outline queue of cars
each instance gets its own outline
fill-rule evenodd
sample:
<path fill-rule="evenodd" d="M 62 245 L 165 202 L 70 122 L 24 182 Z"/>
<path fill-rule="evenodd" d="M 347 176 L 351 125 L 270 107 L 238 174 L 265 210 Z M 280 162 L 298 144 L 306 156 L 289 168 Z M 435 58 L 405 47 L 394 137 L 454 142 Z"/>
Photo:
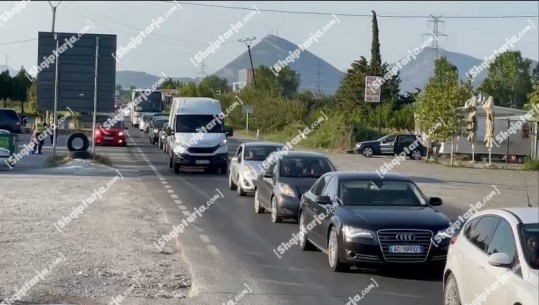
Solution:
<path fill-rule="evenodd" d="M 486 210 L 476 214 L 467 221 L 461 230 L 452 235 L 448 234 L 452 229 L 450 220 L 434 208 L 443 204 L 442 198 L 427 197 L 411 179 L 398 174 L 389 174 L 381 178 L 376 174 L 368 172 L 341 172 L 336 169 L 325 155 L 311 152 L 289 151 L 280 143 L 260 142 L 242 143 L 231 161 L 228 180 L 229 188 L 237 191 L 241 197 L 254 191 L 254 208 L 257 215 L 269 210 L 272 223 L 277 223 L 289 218 L 299 223 L 298 230 L 299 247 L 304 251 L 319 250 L 327 255 L 329 268 L 334 271 L 347 271 L 352 266 L 362 267 L 408 265 L 445 266 L 443 273 L 444 305 L 476 304 L 511 305 L 539 304 L 539 215 L 536 208 L 521 208 Z"/>
<path fill-rule="evenodd" d="M 387 174 L 382 178 L 373 172 L 340 172 L 324 154 L 291 150 L 280 143 L 266 142 L 241 143 L 228 164 L 228 186 L 240 196 L 254 193 L 253 204 L 256 214 L 269 212 L 272 223 L 279 223 L 289 219 L 298 223 L 298 243 L 302 250 L 319 250 L 326 255 L 329 268 L 334 272 L 346 271 L 353 267 L 416 265 L 445 267 L 443 273 L 444 305 L 475 304 L 512 305 L 539 304 L 539 216 L 535 208 L 486 210 L 473 215 L 464 225 L 463 229 L 451 235 L 452 224 L 448 217 L 434 208 L 443 204 L 442 198 L 427 197 L 410 178 L 397 174 Z M 220 168 L 227 158 L 216 163 L 212 160 L 228 151 L 226 147 L 226 134 L 223 122 L 207 137 L 206 123 L 211 120 L 209 113 L 217 113 L 220 108 L 207 99 L 201 103 L 191 98 L 183 98 L 178 100 L 168 120 L 158 124 L 159 119 L 152 122 L 159 146 L 170 158 L 169 165 L 176 173 L 181 165 L 204 165 L 217 164 Z M 394 137 L 400 149 L 417 140 L 416 136 L 398 135 Z M 409 154 L 413 160 L 425 153 L 420 146 L 420 154 Z M 499 279 L 508 274 L 507 279 L 501 284 Z M 209 160 L 206 162 L 192 162 L 197 160 Z M 491 288 L 494 283 L 498 289 Z"/>

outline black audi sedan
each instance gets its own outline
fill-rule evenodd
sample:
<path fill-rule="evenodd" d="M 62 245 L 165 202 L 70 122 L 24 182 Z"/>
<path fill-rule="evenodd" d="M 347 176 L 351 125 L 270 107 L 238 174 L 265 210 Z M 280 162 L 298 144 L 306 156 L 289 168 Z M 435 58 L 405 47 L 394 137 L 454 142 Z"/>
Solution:
<path fill-rule="evenodd" d="M 262 163 L 263 169 L 261 173 L 257 178 L 254 199 L 254 207 L 256 213 L 264 213 L 265 210 L 270 210 L 272 222 L 277 223 L 282 222 L 284 218 L 298 220 L 298 215 L 300 200 L 304 192 L 310 189 L 313 184 L 324 174 L 329 172 L 336 171 L 336 167 L 331 163 L 328 157 L 320 153 L 299 151 L 289 151 L 281 150 L 269 154 L 265 161 Z"/>
<path fill-rule="evenodd" d="M 366 172 L 332 172 L 323 175 L 301 199 L 299 214 L 299 241 L 301 249 L 317 248 L 328 255 L 329 265 L 333 271 L 346 271 L 351 266 L 363 266 L 375 264 L 411 264 L 424 263 L 443 264 L 446 258 L 449 242 L 448 238 L 438 244 L 433 243 L 433 235 L 446 230 L 450 225 L 449 219 L 432 207 L 442 205 L 442 199 L 435 197 L 427 198 L 415 183 L 408 178 L 397 174 L 388 174 L 382 179 L 376 173 Z"/>

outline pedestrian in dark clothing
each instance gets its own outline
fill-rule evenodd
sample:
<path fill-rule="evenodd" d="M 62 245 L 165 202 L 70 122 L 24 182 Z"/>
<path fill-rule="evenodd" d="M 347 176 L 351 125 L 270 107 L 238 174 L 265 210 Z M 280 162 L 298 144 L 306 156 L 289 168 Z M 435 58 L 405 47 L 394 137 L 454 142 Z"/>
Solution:
<path fill-rule="evenodd" d="M 34 122 L 33 130 L 35 134 L 36 139 L 38 140 L 38 144 L 37 147 L 35 145 L 34 148 L 33 153 L 35 153 L 37 148 L 37 152 L 38 154 L 42 154 L 42 148 L 44 144 L 44 138 L 40 138 L 40 136 L 44 131 L 47 125 L 44 121 L 42 116 L 39 117 L 35 119 L 37 120 Z"/>

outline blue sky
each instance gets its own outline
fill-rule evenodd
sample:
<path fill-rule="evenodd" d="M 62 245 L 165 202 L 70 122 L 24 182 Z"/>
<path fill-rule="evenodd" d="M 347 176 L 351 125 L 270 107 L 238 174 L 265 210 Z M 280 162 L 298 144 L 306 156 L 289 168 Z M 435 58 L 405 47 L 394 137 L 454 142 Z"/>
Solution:
<path fill-rule="evenodd" d="M 539 18 L 483 19 L 455 19 L 450 16 L 478 16 L 539 15 L 539 2 L 388 2 L 275 2 L 271 1 L 249 2 L 203 2 L 210 4 L 247 7 L 255 6 L 260 9 L 328 12 L 335 13 L 369 14 L 374 9 L 378 15 L 435 16 L 441 15 L 444 22 L 439 30 L 449 36 L 439 39 L 440 46 L 449 51 L 464 53 L 482 59 L 505 43 L 505 39 L 517 34 L 531 22 L 536 28 L 527 32 L 514 46 L 526 57 L 539 60 Z M 142 71 L 156 75 L 163 73 L 169 76 L 197 76 L 200 71 L 190 60 L 196 53 L 205 49 L 229 29 L 231 24 L 242 20 L 250 11 L 186 5 L 182 3 L 181 8 L 176 11 L 134 49 L 125 54 L 117 65 L 117 70 L 129 70 Z M 174 5 L 158 1 L 124 2 L 93 2 L 63 1 L 57 11 L 56 32 L 77 32 L 87 25 L 89 20 L 95 26 L 92 33 L 118 34 L 118 46 L 127 45 L 131 37 L 137 36 L 137 29 L 144 29 Z M 236 41 L 241 38 L 256 36 L 255 44 L 268 34 L 275 34 L 297 44 L 301 43 L 331 20 L 331 15 L 302 15 L 262 12 L 250 19 L 213 54 L 206 59 L 206 73 L 215 72 L 246 50 L 245 45 Z M 51 31 L 52 12 L 49 3 L 32 1 L 19 13 L 0 25 L 0 64 L 5 64 L 7 54 L 9 66 L 16 69 L 23 65 L 27 67 L 37 64 L 37 40 L 26 42 L 5 44 L 10 42 L 37 38 L 37 31 Z M 347 69 L 359 56 L 370 57 L 371 32 L 371 17 L 337 16 L 341 22 L 331 27 L 321 39 L 310 47 L 310 51 L 341 70 Z M 406 56 L 408 51 L 421 45 L 425 38 L 422 34 L 431 31 L 433 24 L 426 18 L 378 18 L 382 57 L 385 62 L 394 62 Z M 0 14 L 13 9 L 17 1 L 0 1 Z"/>

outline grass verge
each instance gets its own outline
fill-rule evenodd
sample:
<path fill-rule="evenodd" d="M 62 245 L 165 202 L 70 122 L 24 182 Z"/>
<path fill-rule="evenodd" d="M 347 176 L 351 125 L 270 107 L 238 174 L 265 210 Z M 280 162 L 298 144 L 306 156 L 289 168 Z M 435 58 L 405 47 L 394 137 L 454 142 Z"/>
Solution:
<path fill-rule="evenodd" d="M 524 163 L 524 169 L 527 170 L 535 171 L 539 171 L 539 159 L 535 159 L 537 160 L 529 160 Z"/>

